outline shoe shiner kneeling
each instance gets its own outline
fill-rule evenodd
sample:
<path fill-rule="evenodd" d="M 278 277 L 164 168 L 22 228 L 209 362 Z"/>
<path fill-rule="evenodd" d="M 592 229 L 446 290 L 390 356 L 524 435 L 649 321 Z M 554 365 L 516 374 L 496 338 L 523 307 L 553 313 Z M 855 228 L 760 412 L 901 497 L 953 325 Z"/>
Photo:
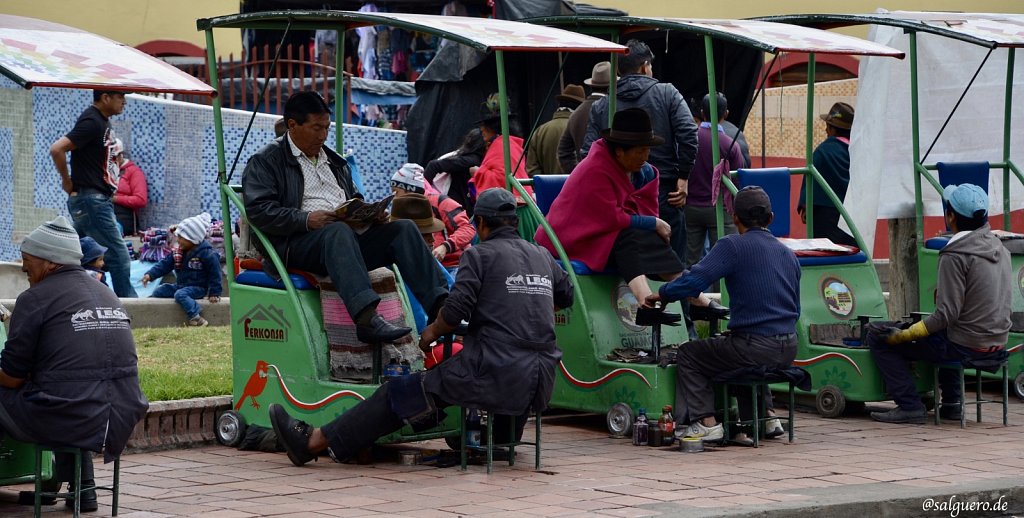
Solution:
<path fill-rule="evenodd" d="M 706 441 L 723 440 L 723 426 L 716 421 L 712 377 L 741 368 L 764 366 L 770 369 L 789 368 L 797 352 L 796 323 L 800 313 L 799 289 L 801 270 L 795 254 L 773 236 L 767 227 L 773 219 L 770 198 L 760 187 L 744 187 L 735 196 L 733 220 L 739 233 L 721 238 L 705 257 L 679 278 L 662 286 L 658 293 L 646 298 L 646 305 L 652 306 L 694 296 L 723 277 L 729 293 L 732 313 L 728 335 L 684 343 L 678 348 L 676 392 L 677 435 L 701 438 Z M 781 424 L 774 419 L 767 424 L 767 436 L 774 437 L 782 434 Z M 741 412 L 750 409 L 750 397 L 739 394 Z M 773 409 L 771 392 L 764 394 L 768 408 Z M 738 441 L 746 443 L 750 438 L 736 437 Z"/>
<path fill-rule="evenodd" d="M 934 313 L 906 329 L 892 330 L 886 337 L 870 332 L 868 341 L 887 390 L 899 407 L 886 412 L 872 412 L 871 417 L 878 421 L 894 423 L 923 423 L 928 412 L 917 393 L 909 365 L 909 361 L 964 361 L 998 364 L 1006 359 L 1005 345 L 1011 325 L 1011 258 L 998 237 L 992 234 L 988 221 L 988 195 L 974 184 L 948 185 L 943 192 L 944 217 L 948 227 L 955 233 L 939 255 Z M 939 374 L 942 403 L 957 403 L 961 395 L 958 376 L 954 370 L 942 369 Z M 962 408 L 944 407 L 940 411 L 943 418 L 960 420 Z"/>
<path fill-rule="evenodd" d="M 158 286 L 151 296 L 157 298 L 173 298 L 186 312 L 185 326 L 201 327 L 209 324 L 201 315 L 201 307 L 197 301 L 208 296 L 210 303 L 218 303 L 222 292 L 220 257 L 205 238 L 211 226 L 211 218 L 208 213 L 202 214 L 184 219 L 174 231 L 180 245 L 170 254 L 150 269 L 141 279 L 143 286 L 155 279 L 159 279 L 173 270 L 177 279 L 174 284 L 168 283 Z"/>
<path fill-rule="evenodd" d="M 481 243 L 464 251 L 455 283 L 437 319 L 422 332 L 419 344 L 424 353 L 440 337 L 452 332 L 464 319 L 470 323 L 462 351 L 430 370 L 395 378 L 382 385 L 369 397 L 319 429 L 290 417 L 282 405 L 272 404 L 269 409 L 272 426 L 287 450 L 289 459 L 297 466 L 309 462 L 326 450 L 334 460 L 345 461 L 383 436 L 396 431 L 409 422 L 416 430 L 434 427 L 443 417 L 442 408 L 452 405 L 491 411 L 499 418 L 510 416 L 517 418 L 517 434 L 521 434 L 529 409 L 545 410 L 553 390 L 555 366 L 562 355 L 555 343 L 554 310 L 573 305 L 573 289 L 567 276 L 547 251 L 520 238 L 517 231 L 516 201 L 508 191 L 494 187 L 483 192 L 477 200 L 474 217 Z M 495 431 L 508 430 L 497 423 Z"/>

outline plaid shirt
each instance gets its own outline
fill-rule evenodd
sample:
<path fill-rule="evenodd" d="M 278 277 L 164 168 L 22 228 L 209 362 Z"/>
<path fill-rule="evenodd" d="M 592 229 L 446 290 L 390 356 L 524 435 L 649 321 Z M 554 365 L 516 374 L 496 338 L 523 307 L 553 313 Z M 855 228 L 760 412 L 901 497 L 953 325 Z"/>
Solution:
<path fill-rule="evenodd" d="M 287 139 L 292 153 L 296 158 L 300 166 L 304 179 L 304 188 L 301 209 L 309 212 L 317 210 L 333 211 L 342 203 L 347 200 L 347 195 L 338 183 L 330 168 L 326 153 L 321 149 L 315 161 L 306 156 L 291 140 L 289 135 Z"/>

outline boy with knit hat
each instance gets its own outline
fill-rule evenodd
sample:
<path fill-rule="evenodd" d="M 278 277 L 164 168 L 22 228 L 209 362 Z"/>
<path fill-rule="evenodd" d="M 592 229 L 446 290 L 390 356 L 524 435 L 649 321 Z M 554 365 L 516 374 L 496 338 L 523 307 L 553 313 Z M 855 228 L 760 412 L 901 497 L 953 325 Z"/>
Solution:
<path fill-rule="evenodd" d="M 137 422 L 145 415 L 148 403 L 140 388 L 137 372 L 137 356 L 128 316 L 117 296 L 110 289 L 95 282 L 81 267 L 82 251 L 78 234 L 67 219 L 61 216 L 38 227 L 25 238 L 21 247 L 22 269 L 27 275 L 30 287 L 19 295 L 11 318 L 8 338 L 0 354 L 0 436 L 9 436 L 20 441 L 74 447 L 104 454 L 104 461 L 109 462 L 121 454 Z M 92 455 L 84 455 L 81 466 L 81 511 L 97 511 Z M 57 457 L 56 477 L 45 483 L 60 486 L 71 479 L 70 468 L 75 464 L 62 454 Z M 31 501 L 34 495 L 18 496 L 21 502 Z M 55 498 L 45 502 L 52 506 Z"/>
<path fill-rule="evenodd" d="M 105 263 L 104 258 L 107 248 L 99 244 L 92 238 L 87 236 L 80 239 L 80 243 L 83 256 L 81 260 L 81 266 L 93 277 L 100 282 L 106 285 L 106 273 L 103 269 Z"/>
<path fill-rule="evenodd" d="M 406 163 L 392 177 L 391 186 L 396 198 L 396 205 L 401 197 L 413 194 L 424 195 L 429 201 L 434 217 L 443 223 L 443 228 L 433 233 L 430 242 L 432 255 L 450 272 L 456 271 L 463 251 L 469 247 L 476 236 L 476 230 L 471 224 L 465 209 L 455 200 L 445 195 L 434 192 L 426 193 L 423 167 L 414 163 Z"/>
<path fill-rule="evenodd" d="M 161 298 L 173 298 L 186 311 L 187 319 L 184 326 L 203 327 L 209 324 L 201 315 L 201 306 L 196 301 L 208 296 L 210 303 L 218 303 L 222 292 L 220 257 L 205 238 L 212 223 L 210 215 L 206 213 L 184 219 L 174 231 L 179 240 L 179 247 L 148 271 L 141 279 L 144 287 L 153 279 L 161 278 L 173 269 L 176 277 L 176 284 L 169 283 L 161 285 L 153 292 L 152 297 Z"/>

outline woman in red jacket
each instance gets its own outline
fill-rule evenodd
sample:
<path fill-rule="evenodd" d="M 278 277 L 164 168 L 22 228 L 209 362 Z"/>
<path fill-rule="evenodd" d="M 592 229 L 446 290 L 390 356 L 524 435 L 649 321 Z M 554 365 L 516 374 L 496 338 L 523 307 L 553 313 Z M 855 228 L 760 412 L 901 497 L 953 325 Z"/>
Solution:
<path fill-rule="evenodd" d="M 470 246 L 476 235 L 476 229 L 471 223 L 464 208 L 452 198 L 435 192 L 426 192 L 423 168 L 417 164 L 407 162 L 392 177 L 390 184 L 396 198 L 410 194 L 422 194 L 429 200 L 434 217 L 444 224 L 444 230 L 433 233 L 431 245 L 432 254 L 450 273 L 457 269 L 463 251 Z"/>
<path fill-rule="evenodd" d="M 145 207 L 148 201 L 148 192 L 145 174 L 135 163 L 125 157 L 123 143 L 120 139 L 115 139 L 114 154 L 120 165 L 120 177 L 117 190 L 112 199 L 114 206 L 116 219 L 121 226 L 123 235 L 134 235 L 139 232 L 138 217 L 138 211 Z"/>

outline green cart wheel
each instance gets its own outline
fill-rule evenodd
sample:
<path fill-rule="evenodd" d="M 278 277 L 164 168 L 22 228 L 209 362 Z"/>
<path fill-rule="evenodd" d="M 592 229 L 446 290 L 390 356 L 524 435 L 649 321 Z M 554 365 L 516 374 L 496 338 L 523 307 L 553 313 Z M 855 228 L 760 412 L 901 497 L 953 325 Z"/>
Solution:
<path fill-rule="evenodd" d="M 833 418 L 841 416 L 845 410 L 846 404 L 846 398 L 842 391 L 837 387 L 833 385 L 827 385 L 819 389 L 816 398 L 816 409 L 822 417 Z"/>
<path fill-rule="evenodd" d="M 235 447 L 240 444 L 245 435 L 246 425 L 245 419 L 238 413 L 233 410 L 228 410 L 219 415 L 216 422 L 215 432 L 218 442 L 226 446 Z"/>
<path fill-rule="evenodd" d="M 606 421 L 609 434 L 613 437 L 626 437 L 631 431 L 634 419 L 634 414 L 630 406 L 622 401 L 613 405 L 608 411 Z"/>

